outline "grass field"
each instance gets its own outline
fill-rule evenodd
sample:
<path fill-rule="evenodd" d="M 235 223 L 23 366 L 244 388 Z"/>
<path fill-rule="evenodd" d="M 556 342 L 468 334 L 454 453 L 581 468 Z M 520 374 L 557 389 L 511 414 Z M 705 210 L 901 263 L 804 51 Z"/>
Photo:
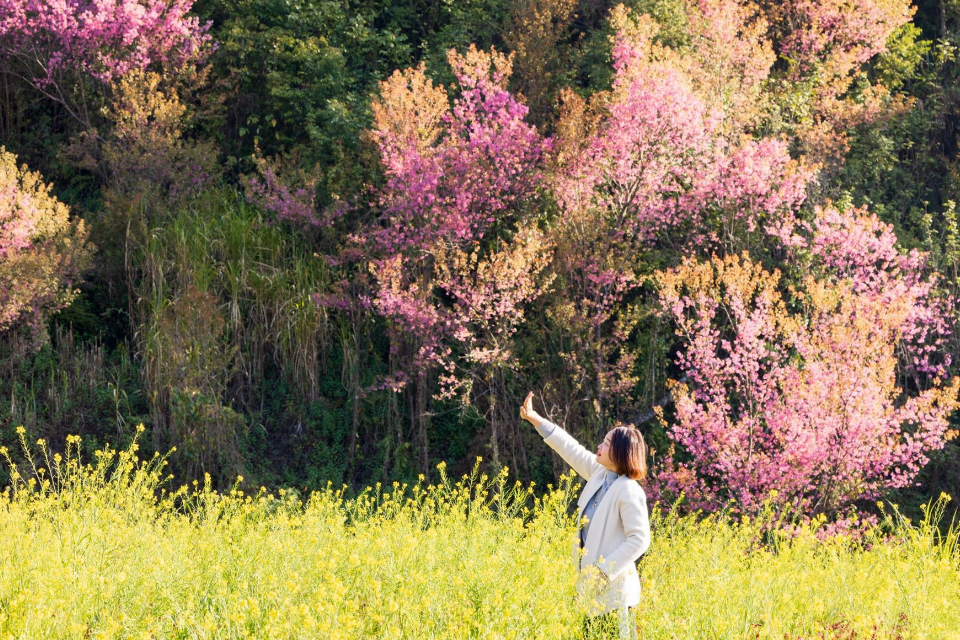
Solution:
<path fill-rule="evenodd" d="M 19 479 L 0 499 L 0 638 L 581 638 L 582 619 L 574 600 L 575 576 L 569 554 L 573 523 L 566 510 L 578 487 L 567 481 L 538 499 L 531 489 L 480 476 L 428 486 L 376 488 L 350 500 L 332 487 L 305 497 L 283 491 L 273 494 L 218 493 L 197 488 L 164 492 L 160 461 L 137 462 L 136 451 L 102 451 L 90 466 L 77 463 L 78 440 L 71 439 L 66 456 L 49 457 L 41 444 L 35 469 L 18 468 Z M 637 620 L 639 638 L 930 639 L 960 638 L 960 562 L 955 536 L 940 538 L 929 522 L 914 528 L 892 520 L 857 544 L 839 537 L 823 543 L 808 530 L 778 544 L 762 534 L 763 524 L 653 514 L 653 545 L 641 564 L 644 593 Z"/>

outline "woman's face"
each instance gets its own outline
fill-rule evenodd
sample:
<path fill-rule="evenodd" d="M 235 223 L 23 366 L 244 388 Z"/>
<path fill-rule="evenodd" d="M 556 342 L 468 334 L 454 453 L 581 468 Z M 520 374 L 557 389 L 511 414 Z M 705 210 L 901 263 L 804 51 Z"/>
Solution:
<path fill-rule="evenodd" d="M 612 471 L 616 471 L 616 466 L 610 456 L 611 441 L 613 430 L 610 430 L 606 435 L 603 441 L 597 446 L 597 461 L 606 468 Z"/>

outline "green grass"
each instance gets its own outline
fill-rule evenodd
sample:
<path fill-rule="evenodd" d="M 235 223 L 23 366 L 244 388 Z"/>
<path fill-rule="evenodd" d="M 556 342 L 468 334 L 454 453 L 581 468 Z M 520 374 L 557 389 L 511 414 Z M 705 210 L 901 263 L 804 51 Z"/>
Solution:
<path fill-rule="evenodd" d="M 290 492 L 245 494 L 237 490 L 222 494 L 196 487 L 165 492 L 161 461 L 138 462 L 135 451 L 101 451 L 93 464 L 82 466 L 77 459 L 78 439 L 72 438 L 65 457 L 51 457 L 42 444 L 34 468 L 18 468 L 0 503 L 0 638 L 577 638 L 584 624 L 574 597 L 575 575 L 569 556 L 572 525 L 567 506 L 578 488 L 568 480 L 538 499 L 530 488 L 479 475 L 429 486 L 382 486 L 350 499 L 332 487 L 304 497 Z M 789 538 L 765 534 L 763 521 L 747 522 L 653 514 L 653 546 L 641 564 L 644 592 L 637 619 L 640 638 L 956 638 L 960 627 L 960 566 L 955 535 L 939 536 L 933 511 L 918 528 L 892 519 L 857 543 L 840 537 L 822 543 L 808 528 Z"/>

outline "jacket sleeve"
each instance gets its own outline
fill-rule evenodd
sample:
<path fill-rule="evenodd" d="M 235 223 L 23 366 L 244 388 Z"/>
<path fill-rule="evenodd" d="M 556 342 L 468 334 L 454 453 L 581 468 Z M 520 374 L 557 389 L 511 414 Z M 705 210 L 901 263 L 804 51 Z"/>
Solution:
<path fill-rule="evenodd" d="M 550 433 L 543 440 L 560 455 L 581 477 L 588 480 L 601 465 L 596 460 L 596 456 L 581 445 L 563 429 L 547 420 L 542 420 L 541 425 L 542 429 L 538 428 L 542 433 L 546 431 Z"/>
<path fill-rule="evenodd" d="M 631 481 L 628 485 L 628 489 L 623 492 L 617 505 L 626 536 L 626 539 L 609 554 L 600 558 L 597 563 L 597 567 L 605 574 L 610 581 L 614 581 L 650 547 L 651 534 L 645 494 L 639 483 Z"/>

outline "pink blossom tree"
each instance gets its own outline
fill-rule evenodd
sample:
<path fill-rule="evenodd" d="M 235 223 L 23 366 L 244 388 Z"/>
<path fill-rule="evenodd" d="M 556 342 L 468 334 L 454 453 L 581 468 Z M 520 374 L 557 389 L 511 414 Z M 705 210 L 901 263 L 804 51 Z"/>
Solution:
<path fill-rule="evenodd" d="M 784 286 L 779 272 L 768 272 L 745 255 L 700 262 L 691 259 L 659 276 L 663 309 L 674 322 L 683 347 L 676 361 L 687 377 L 687 384 L 673 384 L 677 415 L 667 430 L 690 458 L 668 457 L 659 478 L 666 491 L 685 494 L 693 507 L 712 511 L 730 505 L 739 512 L 754 513 L 768 500 L 786 517 L 837 516 L 858 500 L 875 498 L 887 490 L 908 486 L 931 453 L 957 434 L 949 429 L 949 416 L 957 407 L 959 382 L 940 379 L 947 361 L 937 357 L 946 325 L 941 308 L 932 297 L 932 279 L 923 275 L 923 255 L 897 253 L 893 233 L 864 211 L 826 207 L 789 239 L 790 260 L 797 264 L 798 277 L 792 286 Z M 904 366 L 925 375 L 922 387 L 900 384 Z M 789 292 L 793 311 L 784 302 Z"/>
<path fill-rule="evenodd" d="M 594 207 L 604 211 L 610 225 L 641 246 L 669 237 L 671 231 L 680 231 L 692 247 L 723 243 L 728 251 L 736 249 L 739 234 L 756 232 L 766 219 L 775 218 L 779 212 L 794 210 L 802 201 L 810 173 L 789 157 L 786 141 L 773 138 L 753 138 L 742 135 L 734 122 L 743 117 L 739 113 L 728 114 L 723 96 L 714 95 L 716 87 L 705 85 L 703 63 L 657 45 L 653 40 L 659 28 L 648 16 L 633 17 L 623 12 L 613 16 L 620 28 L 614 37 L 613 58 L 615 73 L 613 92 L 604 98 L 606 111 L 595 132 L 558 172 L 555 187 L 564 211 Z M 755 87 L 757 79 L 744 75 L 739 86 Z M 750 74 L 764 76 L 763 72 L 750 68 Z"/>
<path fill-rule="evenodd" d="M 74 284 L 89 261 L 90 253 L 87 243 L 87 232 L 82 222 L 70 222 L 68 207 L 51 195 L 49 185 L 45 185 L 38 174 L 16 164 L 16 157 L 0 147 L 0 334 L 16 329 L 25 329 L 32 342 L 44 337 L 45 323 L 50 314 L 66 306 L 75 296 Z"/>
<path fill-rule="evenodd" d="M 464 55 L 452 50 L 447 55 L 459 87 L 452 100 L 445 89 L 432 84 L 422 67 L 400 71 L 381 84 L 380 97 L 373 103 L 374 127 L 370 134 L 380 152 L 385 180 L 374 201 L 378 219 L 353 237 L 353 243 L 366 256 L 373 281 L 372 307 L 388 321 L 391 338 L 391 386 L 412 393 L 421 468 L 427 468 L 427 408 L 432 401 L 427 380 L 438 374 L 442 397 L 472 397 L 476 383 L 495 384 L 494 370 L 503 367 L 510 357 L 510 339 L 523 318 L 523 305 L 544 290 L 539 275 L 547 263 L 541 256 L 548 247 L 534 227 L 527 224 L 529 205 L 541 183 L 541 163 L 548 144 L 526 120 L 527 108 L 505 89 L 511 70 L 511 57 L 470 48 Z M 497 458 L 497 412 L 505 410 L 488 399 L 487 412 L 493 423 L 493 457 Z"/>
<path fill-rule="evenodd" d="M 815 208 L 815 216 L 811 222 L 799 222 L 782 240 L 793 256 L 808 255 L 821 278 L 833 280 L 849 280 L 855 294 L 875 296 L 883 303 L 894 306 L 907 300 L 908 309 L 901 328 L 902 334 L 898 355 L 903 375 L 909 376 L 912 385 L 923 388 L 946 375 L 953 360 L 946 343 L 953 330 L 950 311 L 957 301 L 937 294 L 938 274 L 930 274 L 926 255 L 916 250 L 901 254 L 892 226 L 882 222 L 865 208 L 844 209 L 829 205 Z"/>
<path fill-rule="evenodd" d="M 194 0 L 66 0 L 59 2 L 31 0 L 0 0 L 0 58 L 5 60 L 10 71 L 19 76 L 44 95 L 64 106 L 71 115 L 87 126 L 93 115 L 84 109 L 88 107 L 71 96 L 71 79 L 88 77 L 106 84 L 134 69 L 142 70 L 159 65 L 178 66 L 198 58 L 209 41 L 205 26 L 188 14 Z"/>
<path fill-rule="evenodd" d="M 856 93 L 850 90 L 858 77 L 863 79 L 864 65 L 873 57 L 886 50 L 888 40 L 896 30 L 910 21 L 914 8 L 909 0 L 865 0 L 854 2 L 843 0 L 789 0 L 782 2 L 765 4 L 765 16 L 770 26 L 770 36 L 780 57 L 789 64 L 783 76 L 783 88 L 794 96 L 790 102 L 784 102 L 790 129 L 806 155 L 827 168 L 839 166 L 848 149 L 847 141 L 848 131 L 858 125 L 876 121 L 902 111 L 906 106 L 903 100 L 891 95 L 885 87 L 862 82 Z M 788 115 L 798 105 L 803 114 Z"/>
<path fill-rule="evenodd" d="M 387 182 L 381 192 L 378 206 L 383 212 L 383 227 L 370 237 L 378 250 L 391 254 L 445 240 L 457 243 L 482 239 L 494 224 L 515 212 L 515 206 L 534 193 L 541 177 L 538 165 L 546 146 L 534 127 L 524 121 L 528 109 L 505 89 L 512 59 L 495 52 L 487 54 L 472 47 L 463 57 L 452 50 L 447 56 L 461 90 L 450 107 L 445 89 L 431 85 L 422 67 L 396 73 L 381 85 L 381 98 L 374 103 L 375 126 L 371 134 L 380 151 Z"/>
<path fill-rule="evenodd" d="M 815 67 L 821 67 L 821 71 L 830 76 L 846 75 L 857 70 L 869 59 L 886 49 L 887 40 L 895 30 L 909 21 L 915 9 L 906 0 L 866 0 L 854 3 L 843 0 L 789 0 L 771 6 L 768 15 L 776 31 L 779 53 L 791 62 L 796 73 L 808 71 Z"/>
<path fill-rule="evenodd" d="M 736 252 L 766 241 L 765 226 L 783 216 L 791 217 L 802 201 L 812 173 L 803 163 L 791 159 L 786 140 L 752 134 L 760 116 L 761 90 L 774 62 L 772 45 L 766 38 L 766 24 L 753 5 L 717 0 L 687 6 L 688 28 L 697 45 L 680 51 L 657 43 L 660 27 L 649 15 L 636 16 L 619 6 L 612 14 L 614 83 L 611 91 L 595 97 L 589 104 L 567 92 L 560 122 L 552 184 L 561 212 L 552 232 L 558 248 L 557 266 L 564 290 L 570 293 L 553 314 L 577 348 L 569 359 L 571 377 L 589 381 L 601 423 L 607 413 L 606 404 L 624 399 L 636 386 L 636 353 L 626 344 L 640 317 L 627 305 L 642 280 L 645 257 L 657 250 Z"/>

